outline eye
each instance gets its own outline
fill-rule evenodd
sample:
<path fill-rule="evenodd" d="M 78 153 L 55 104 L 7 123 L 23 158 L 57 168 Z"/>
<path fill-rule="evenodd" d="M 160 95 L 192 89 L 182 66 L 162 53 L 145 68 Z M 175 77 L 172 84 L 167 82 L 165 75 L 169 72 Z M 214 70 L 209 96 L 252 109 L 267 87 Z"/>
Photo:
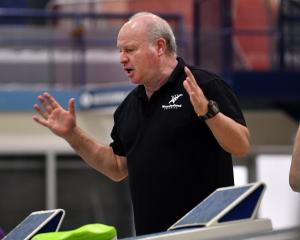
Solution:
<path fill-rule="evenodd" d="M 125 52 L 130 53 L 134 51 L 134 49 L 132 48 L 127 48 L 126 47 Z"/>

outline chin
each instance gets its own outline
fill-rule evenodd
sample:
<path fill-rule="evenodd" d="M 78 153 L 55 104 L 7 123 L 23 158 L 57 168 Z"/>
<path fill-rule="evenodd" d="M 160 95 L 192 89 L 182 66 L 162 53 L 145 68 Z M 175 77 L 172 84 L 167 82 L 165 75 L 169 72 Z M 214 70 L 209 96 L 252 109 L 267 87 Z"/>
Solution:
<path fill-rule="evenodd" d="M 130 79 L 130 80 L 132 84 L 136 84 L 137 85 L 142 84 L 142 83 L 139 79 L 131 78 Z"/>

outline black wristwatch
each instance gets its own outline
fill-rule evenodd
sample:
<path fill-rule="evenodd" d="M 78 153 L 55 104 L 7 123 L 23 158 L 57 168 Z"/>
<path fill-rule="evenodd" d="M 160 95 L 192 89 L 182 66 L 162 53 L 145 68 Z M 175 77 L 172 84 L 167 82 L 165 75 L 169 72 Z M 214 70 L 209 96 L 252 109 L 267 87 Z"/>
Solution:
<path fill-rule="evenodd" d="M 211 100 L 209 100 L 208 105 L 208 110 L 206 114 L 202 116 L 198 116 L 202 119 L 205 120 L 209 119 L 213 117 L 220 112 L 218 105 L 215 101 Z"/>

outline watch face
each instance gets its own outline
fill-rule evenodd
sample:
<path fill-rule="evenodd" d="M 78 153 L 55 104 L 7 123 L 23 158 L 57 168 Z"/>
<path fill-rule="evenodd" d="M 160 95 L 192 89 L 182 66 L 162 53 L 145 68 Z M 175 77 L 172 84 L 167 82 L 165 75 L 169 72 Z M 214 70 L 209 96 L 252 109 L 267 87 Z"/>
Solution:
<path fill-rule="evenodd" d="M 219 109 L 218 108 L 216 104 L 214 103 L 212 106 L 213 113 L 214 112 L 218 112 Z"/>
<path fill-rule="evenodd" d="M 218 113 L 220 112 L 219 108 L 216 102 L 212 100 L 209 100 L 208 105 L 208 111 L 205 115 L 200 118 L 204 120 L 205 120 L 209 119 L 213 117 Z"/>
<path fill-rule="evenodd" d="M 209 111 L 210 115 L 209 113 L 210 117 L 216 116 L 215 115 L 219 112 L 219 108 L 216 102 L 212 100 L 210 100 L 209 103 Z"/>

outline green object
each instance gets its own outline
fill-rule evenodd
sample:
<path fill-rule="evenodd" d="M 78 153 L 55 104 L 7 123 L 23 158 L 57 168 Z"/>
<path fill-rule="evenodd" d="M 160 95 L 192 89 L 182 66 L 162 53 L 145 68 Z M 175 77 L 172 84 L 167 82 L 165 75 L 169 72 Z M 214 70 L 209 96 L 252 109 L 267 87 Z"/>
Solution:
<path fill-rule="evenodd" d="M 41 233 L 36 235 L 31 239 L 34 240 L 111 240 L 116 239 L 117 234 L 116 229 L 112 226 L 110 226 L 102 224 L 96 224 L 98 223 L 94 224 L 88 224 L 73 230 L 72 230 L 57 232 Z"/>

